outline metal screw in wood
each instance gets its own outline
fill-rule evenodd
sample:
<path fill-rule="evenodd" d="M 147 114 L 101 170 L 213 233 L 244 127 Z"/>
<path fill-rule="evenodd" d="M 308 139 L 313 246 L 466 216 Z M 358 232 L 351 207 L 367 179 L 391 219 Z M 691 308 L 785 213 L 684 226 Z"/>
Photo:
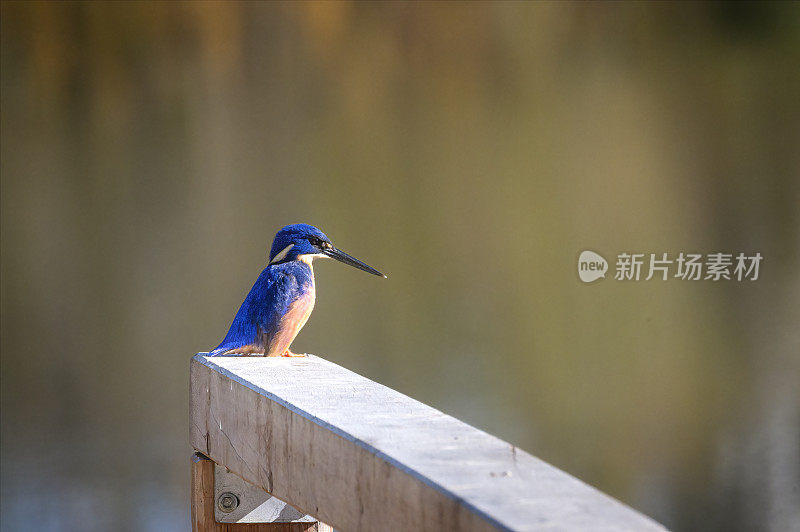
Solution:
<path fill-rule="evenodd" d="M 222 512 L 228 513 L 233 512 L 239 505 L 239 498 L 234 494 L 230 492 L 223 492 L 219 497 L 217 501 L 218 507 Z"/>

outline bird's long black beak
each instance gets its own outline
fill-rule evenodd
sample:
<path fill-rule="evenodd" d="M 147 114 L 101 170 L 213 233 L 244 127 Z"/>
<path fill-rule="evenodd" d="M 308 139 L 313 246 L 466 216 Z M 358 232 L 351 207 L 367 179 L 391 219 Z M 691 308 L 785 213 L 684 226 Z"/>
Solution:
<path fill-rule="evenodd" d="M 342 251 L 332 246 L 326 249 L 321 249 L 322 253 L 332 258 L 341 262 L 377 276 L 380 276 L 386 278 L 386 276 L 377 270 Z"/>

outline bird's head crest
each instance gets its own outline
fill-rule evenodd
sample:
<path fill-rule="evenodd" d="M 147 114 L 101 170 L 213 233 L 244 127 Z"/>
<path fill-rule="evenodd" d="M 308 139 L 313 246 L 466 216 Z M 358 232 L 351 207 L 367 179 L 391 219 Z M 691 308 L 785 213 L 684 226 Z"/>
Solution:
<path fill-rule="evenodd" d="M 288 225 L 279 230 L 274 239 L 270 250 L 269 259 L 270 264 L 296 259 L 300 255 L 318 255 L 325 249 L 332 247 L 330 240 L 324 233 L 312 225 L 299 223 Z"/>
<path fill-rule="evenodd" d="M 271 248 L 269 260 L 270 265 L 296 260 L 299 258 L 310 265 L 313 258 L 331 258 L 377 276 L 387 277 L 377 270 L 333 246 L 329 238 L 321 231 L 315 227 L 307 224 L 292 224 L 282 228 L 276 235 Z"/>

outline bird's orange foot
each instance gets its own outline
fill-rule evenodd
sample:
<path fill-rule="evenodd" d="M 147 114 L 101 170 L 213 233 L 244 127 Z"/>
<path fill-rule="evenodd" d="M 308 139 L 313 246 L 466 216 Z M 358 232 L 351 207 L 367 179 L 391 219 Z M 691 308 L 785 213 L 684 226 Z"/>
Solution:
<path fill-rule="evenodd" d="M 283 354 L 282 356 L 285 357 L 305 357 L 308 355 L 306 354 L 296 354 L 287 349 Z"/>

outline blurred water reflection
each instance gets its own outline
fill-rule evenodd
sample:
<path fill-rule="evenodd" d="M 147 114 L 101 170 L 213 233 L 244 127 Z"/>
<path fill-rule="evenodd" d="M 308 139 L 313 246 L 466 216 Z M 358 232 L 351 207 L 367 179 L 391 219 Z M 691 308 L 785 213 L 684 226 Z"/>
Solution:
<path fill-rule="evenodd" d="M 689 530 L 786 530 L 800 525 L 800 458 L 798 223 L 800 152 L 799 10 L 792 4 L 669 4 L 33 3 L 2 2 L 2 529 L 73 530 L 163 530 L 188 528 L 187 372 L 189 355 L 216 345 L 265 260 L 269 240 L 281 225 L 299 220 L 321 226 L 338 245 L 389 274 L 389 281 L 377 284 L 354 270 L 319 264 L 317 308 L 294 347 L 319 354 L 502 437 L 674 527 Z M 579 283 L 574 262 L 583 248 L 601 252 L 759 251 L 766 257 L 758 283 Z"/>

